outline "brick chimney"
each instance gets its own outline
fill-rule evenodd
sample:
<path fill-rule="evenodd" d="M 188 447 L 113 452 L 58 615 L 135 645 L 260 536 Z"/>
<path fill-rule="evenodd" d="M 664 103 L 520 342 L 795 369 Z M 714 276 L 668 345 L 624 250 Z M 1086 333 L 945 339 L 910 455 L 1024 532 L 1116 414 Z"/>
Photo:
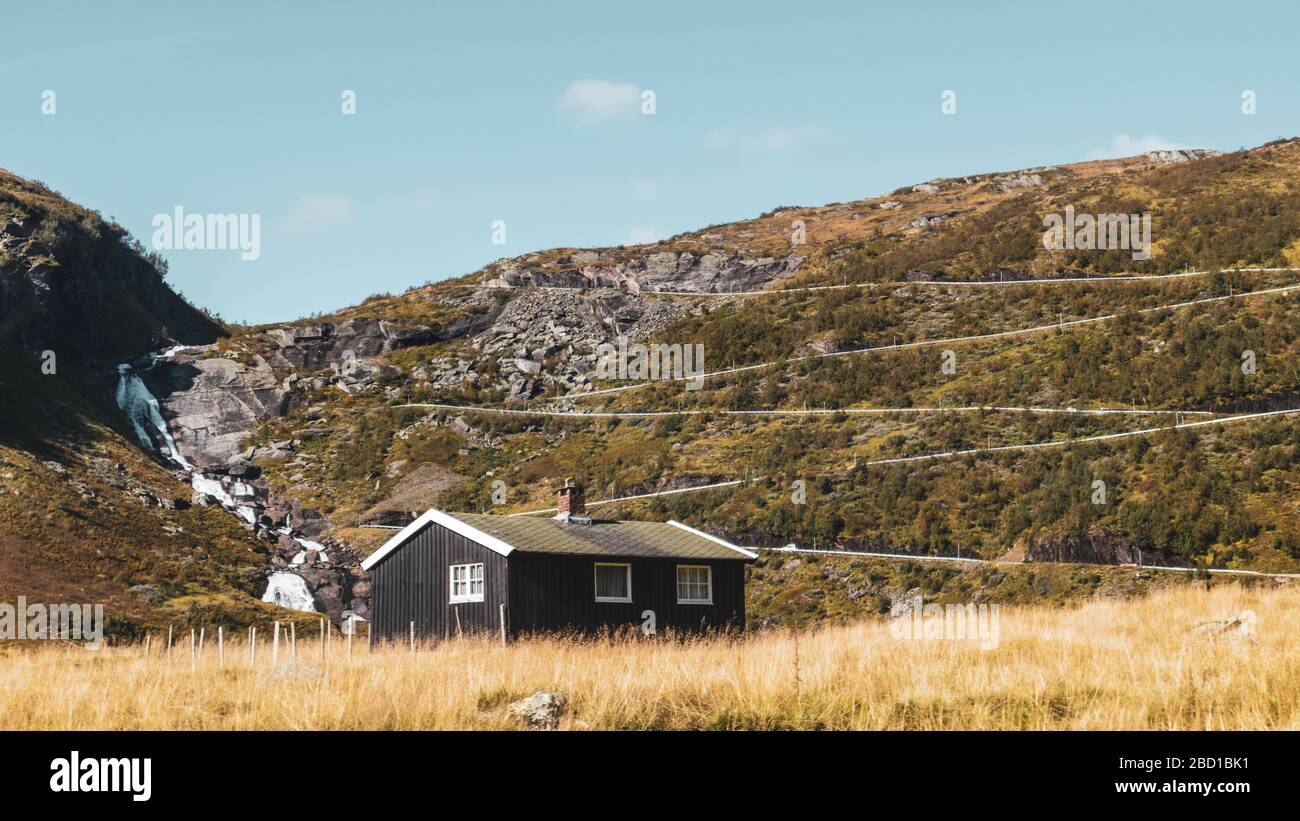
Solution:
<path fill-rule="evenodd" d="M 566 478 L 557 493 L 558 518 L 567 519 L 571 516 L 584 516 L 586 512 L 584 490 L 573 478 Z"/>

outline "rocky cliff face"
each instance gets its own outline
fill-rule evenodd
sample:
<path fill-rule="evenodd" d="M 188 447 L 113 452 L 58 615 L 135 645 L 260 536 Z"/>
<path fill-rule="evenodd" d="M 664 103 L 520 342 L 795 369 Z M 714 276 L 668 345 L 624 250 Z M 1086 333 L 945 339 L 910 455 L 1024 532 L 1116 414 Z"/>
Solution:
<path fill-rule="evenodd" d="M 326 613 L 336 624 L 368 613 L 367 574 L 358 567 L 362 556 L 341 542 L 321 536 L 332 525 L 320 512 L 275 493 L 262 475 L 259 461 L 293 459 L 297 446 L 319 432 L 308 426 L 296 437 L 253 446 L 244 444 L 259 423 L 284 416 L 304 402 L 307 391 L 335 388 L 345 394 L 370 390 L 388 369 L 376 356 L 437 338 L 433 328 L 399 328 L 382 321 L 354 319 L 338 323 L 327 322 L 272 328 L 248 338 L 246 347 L 225 354 L 215 345 L 175 351 L 144 372 L 145 381 L 157 399 L 182 457 L 196 468 L 191 478 L 194 504 L 224 507 L 244 521 L 267 561 L 266 601 Z M 284 582 L 295 576 L 292 591 Z"/>
<path fill-rule="evenodd" d="M 808 258 L 806 254 L 752 257 L 733 251 L 719 249 L 702 253 L 686 251 L 656 251 L 622 261 L 613 261 L 609 252 L 584 250 L 554 261 L 534 264 L 528 258 L 503 261 L 486 269 L 484 285 L 584 288 L 608 287 L 625 289 L 635 294 L 641 291 L 678 291 L 694 293 L 719 293 L 761 289 L 780 279 L 794 274 Z"/>
<path fill-rule="evenodd" d="M 182 351 L 145 373 L 145 381 L 153 395 L 158 398 L 178 446 L 187 460 L 202 468 L 227 466 L 234 463 L 244 449 L 242 443 L 251 428 L 261 420 L 286 412 L 288 394 L 265 359 L 254 355 L 249 362 L 217 357 L 205 357 L 200 350 Z"/>
<path fill-rule="evenodd" d="M 1031 562 L 1077 563 L 1119 565 L 1140 564 L 1151 566 L 1158 565 L 1180 567 L 1193 567 L 1192 563 L 1185 558 L 1154 550 L 1141 552 L 1123 535 L 1105 529 L 1081 534 L 1070 534 L 1030 540 L 1016 547 L 1023 551 L 1024 561 Z"/>

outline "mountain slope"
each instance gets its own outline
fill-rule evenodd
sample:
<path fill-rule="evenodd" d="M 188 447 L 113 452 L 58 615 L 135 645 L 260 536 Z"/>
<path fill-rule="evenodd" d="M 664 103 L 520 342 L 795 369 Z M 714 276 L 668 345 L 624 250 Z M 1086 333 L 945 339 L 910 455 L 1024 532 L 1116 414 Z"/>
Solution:
<path fill-rule="evenodd" d="M 1290 417 L 1067 446 L 875 466 L 879 460 L 985 446 L 1032 444 L 1176 424 L 1178 415 L 977 412 L 887 414 L 733 415 L 732 411 L 993 406 L 1190 411 L 1214 420 L 1213 411 L 1291 407 L 1298 387 L 1294 294 L 1244 296 L 1244 291 L 1291 287 L 1295 272 L 1243 272 L 1140 281 L 944 286 L 950 280 L 1003 281 L 1178 273 L 1187 267 L 1284 266 L 1295 261 L 1300 225 L 1300 144 L 1284 142 L 1228 155 L 1191 152 L 935 181 L 869 200 L 772 212 L 755 220 L 691 232 L 650 246 L 544 251 L 500 261 L 469 277 L 384 296 L 305 324 L 242 329 L 228 340 L 185 356 L 255 363 L 263 380 L 283 386 L 282 412 L 265 412 L 251 427 L 237 419 L 270 492 L 321 514 L 320 538 L 367 552 L 387 534 L 356 525 L 401 523 L 426 506 L 507 512 L 551 507 L 553 481 L 572 474 L 589 484 L 589 498 L 608 499 L 754 476 L 750 484 L 599 506 L 601 516 L 679 518 L 743 542 L 1069 561 L 1193 564 L 1284 570 L 1300 569 L 1295 462 L 1300 440 Z M 704 345 L 707 371 L 754 368 L 707 378 L 698 392 L 681 382 L 617 383 L 597 377 L 597 347 L 622 334 L 631 340 Z M 1136 262 L 1128 251 L 1052 251 L 1042 247 L 1043 217 L 1070 206 L 1080 212 L 1153 213 L 1152 258 Z M 1004 338 L 852 353 L 880 346 L 994 333 L 1108 315 L 1114 320 Z M 193 405 L 181 391 L 161 400 L 182 414 Z M 1262 364 L 1249 377 L 1239 369 L 1246 349 Z M 708 294 L 763 289 L 776 293 L 740 298 Z M 942 370 L 943 351 L 956 353 L 955 374 Z M 1222 300 L 1167 310 L 1159 307 L 1223 296 Z M 497 482 L 505 483 L 506 504 L 493 504 Z M 519 416 L 540 410 L 571 416 Z"/>
<path fill-rule="evenodd" d="M 244 518 L 252 532 L 246 581 L 209 582 L 259 597 L 268 573 L 302 578 L 313 606 L 335 618 L 366 611 L 369 589 L 357 561 L 390 534 L 365 525 L 397 525 L 429 506 L 505 513 L 551 508 L 555 481 L 576 475 L 593 501 L 666 493 L 594 507 L 602 517 L 676 518 L 739 542 L 1042 561 L 1195 565 L 1287 571 L 1300 570 L 1300 426 L 1292 415 L 1221 422 L 1229 414 L 1300 406 L 1297 271 L 1277 270 L 1300 264 L 1300 142 L 1284 141 L 1233 154 L 1183 152 L 933 181 L 870 199 L 812 208 L 782 208 L 752 220 L 690 232 L 649 246 L 545 250 L 499 261 L 478 272 L 296 323 L 229 329 L 230 335 L 185 349 L 141 372 L 185 458 L 197 465 L 198 509 L 234 520 L 217 502 Z M 1130 249 L 1095 251 L 1044 248 L 1044 216 L 1077 213 L 1152 214 L 1150 259 L 1134 259 Z M 631 342 L 704 347 L 699 391 L 683 380 L 619 381 L 598 369 L 604 344 Z M 786 574 L 766 573 L 753 590 L 755 621 L 825 615 L 817 597 L 800 594 L 804 615 L 791 615 Z M 1098 595 L 1086 572 L 1063 595 Z M 736 483 L 706 491 L 671 493 L 728 480 Z M 835 606 L 874 608 L 872 596 Z"/>
<path fill-rule="evenodd" d="M 219 324 L 183 300 L 163 282 L 167 264 L 134 241 L 121 226 L 106 221 L 97 213 L 75 205 L 39 183 L 26 180 L 0 169 L 0 337 L 33 352 L 52 349 L 64 357 L 87 360 L 81 364 L 124 361 L 160 347 L 167 339 L 192 343 L 213 342 L 222 332 Z"/>
<path fill-rule="evenodd" d="M 188 304 L 164 283 L 161 262 L 144 254 L 122 228 L 36 184 L 0 170 L 0 394 L 3 398 L 0 431 L 0 601 L 102 603 L 112 632 L 129 633 L 141 625 L 168 622 L 241 623 L 273 612 L 256 600 L 265 584 L 265 551 L 223 510 L 191 506 L 191 491 L 164 462 L 145 450 L 113 397 L 119 382 L 118 366 L 166 345 L 211 343 L 224 333 L 219 323 Z"/>

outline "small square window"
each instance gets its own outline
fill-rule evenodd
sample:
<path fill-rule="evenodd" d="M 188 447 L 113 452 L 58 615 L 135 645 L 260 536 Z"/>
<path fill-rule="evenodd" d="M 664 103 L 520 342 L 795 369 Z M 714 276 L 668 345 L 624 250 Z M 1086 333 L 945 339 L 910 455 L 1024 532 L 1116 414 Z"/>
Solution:
<path fill-rule="evenodd" d="M 450 603 L 484 602 L 484 565 L 480 563 L 472 564 L 451 565 L 449 569 L 450 591 Z"/>
<path fill-rule="evenodd" d="M 679 604 L 712 604 L 711 571 L 711 566 L 677 565 L 677 600 Z"/>
<path fill-rule="evenodd" d="M 595 602 L 619 602 L 628 603 L 632 601 L 631 592 L 631 564 L 596 563 L 594 568 L 595 574 Z"/>

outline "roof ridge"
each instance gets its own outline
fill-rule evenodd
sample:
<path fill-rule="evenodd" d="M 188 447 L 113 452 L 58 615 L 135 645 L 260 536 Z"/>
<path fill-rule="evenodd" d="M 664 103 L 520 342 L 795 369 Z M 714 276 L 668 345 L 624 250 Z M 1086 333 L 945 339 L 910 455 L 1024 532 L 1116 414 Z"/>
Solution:
<path fill-rule="evenodd" d="M 437 524 L 504 556 L 517 552 L 534 555 L 553 555 L 707 561 L 755 559 L 757 554 L 674 520 L 666 522 L 641 520 L 599 520 L 590 525 L 573 525 L 546 519 L 463 512 L 449 513 L 431 509 L 394 536 L 361 564 L 367 570 L 414 537 L 429 524 Z"/>

